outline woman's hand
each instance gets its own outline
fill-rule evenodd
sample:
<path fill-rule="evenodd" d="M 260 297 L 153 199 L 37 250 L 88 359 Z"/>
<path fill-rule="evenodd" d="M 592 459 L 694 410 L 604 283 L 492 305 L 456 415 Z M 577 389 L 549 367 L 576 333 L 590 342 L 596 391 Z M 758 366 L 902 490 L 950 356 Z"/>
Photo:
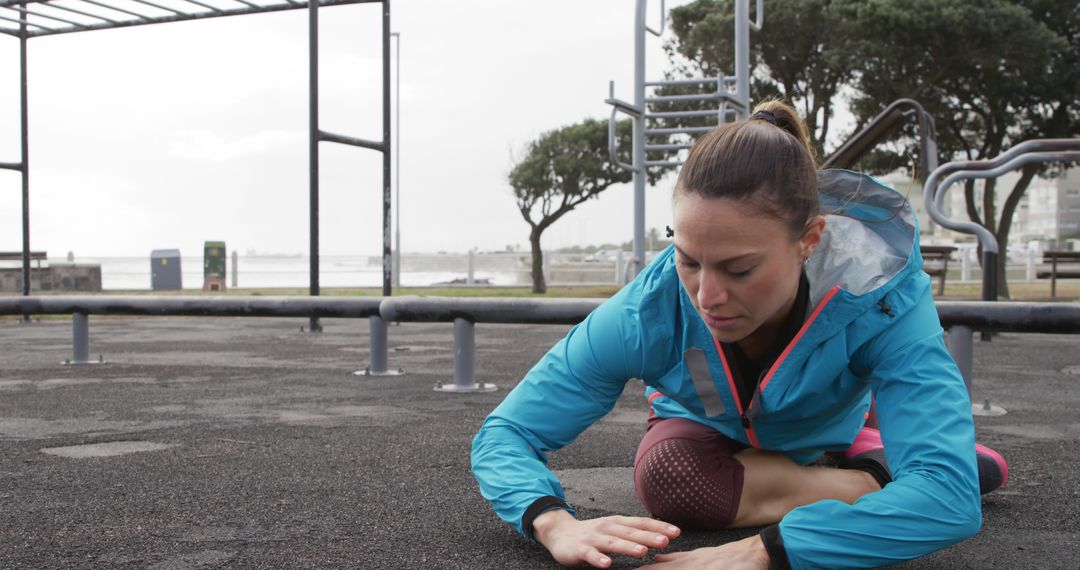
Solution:
<path fill-rule="evenodd" d="M 537 541 L 544 545 L 559 564 L 570 566 L 586 564 L 599 568 L 608 568 L 612 563 L 610 554 L 620 554 L 635 557 L 644 557 L 651 548 L 665 548 L 680 532 L 679 528 L 658 520 L 640 517 L 612 516 L 580 521 L 563 509 L 547 511 L 533 521 L 533 534 Z"/>
<path fill-rule="evenodd" d="M 742 540 L 725 544 L 718 547 L 701 548 L 691 551 L 656 555 L 654 564 L 643 567 L 642 569 L 667 570 L 689 569 L 700 570 L 722 569 L 727 570 L 768 570 L 771 561 L 760 537 L 753 536 Z"/>

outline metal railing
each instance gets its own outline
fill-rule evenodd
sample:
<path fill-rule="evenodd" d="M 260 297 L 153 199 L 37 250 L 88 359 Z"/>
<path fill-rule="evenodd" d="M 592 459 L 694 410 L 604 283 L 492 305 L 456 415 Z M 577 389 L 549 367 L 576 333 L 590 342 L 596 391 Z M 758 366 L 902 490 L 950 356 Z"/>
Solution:
<path fill-rule="evenodd" d="M 88 318 L 91 314 L 160 316 L 368 318 L 371 324 L 371 366 L 357 374 L 383 375 L 402 373 L 387 370 L 386 322 L 453 322 L 454 375 L 452 384 L 437 384 L 436 390 L 448 392 L 475 392 L 496 390 L 496 385 L 477 382 L 475 376 L 475 323 L 570 325 L 583 321 L 605 299 L 542 299 L 402 297 L 337 298 L 318 297 L 205 297 L 50 296 L 0 298 L 0 314 L 73 314 L 74 363 L 89 363 Z M 935 303 L 941 323 L 949 333 L 949 349 L 959 367 L 970 392 L 973 385 L 972 335 L 974 330 L 1028 333 L 1080 334 L 1080 304 L 964 301 Z M 972 405 L 975 414 L 1004 413 L 985 399 L 983 404 Z"/>
<path fill-rule="evenodd" d="M 983 275 L 982 298 L 985 302 L 996 300 L 997 282 L 997 268 L 999 249 L 996 237 L 990 230 L 972 221 L 962 221 L 949 218 L 942 211 L 945 193 L 952 185 L 961 180 L 980 178 L 994 178 L 1032 162 L 1080 160 L 1080 139 L 1039 139 L 1022 142 L 993 159 L 971 161 L 954 161 L 939 166 L 927 177 L 924 187 L 924 207 L 932 219 L 946 229 L 977 235 L 983 251 Z"/>
<path fill-rule="evenodd" d="M 938 156 L 935 124 L 933 119 L 917 101 L 905 98 L 896 100 L 888 106 L 857 133 L 847 140 L 824 161 L 821 168 L 854 168 L 860 159 L 887 137 L 893 134 L 898 127 L 911 118 L 915 118 L 918 128 L 920 155 L 920 166 L 918 173 L 919 180 L 924 183 L 928 175 L 938 167 Z"/>

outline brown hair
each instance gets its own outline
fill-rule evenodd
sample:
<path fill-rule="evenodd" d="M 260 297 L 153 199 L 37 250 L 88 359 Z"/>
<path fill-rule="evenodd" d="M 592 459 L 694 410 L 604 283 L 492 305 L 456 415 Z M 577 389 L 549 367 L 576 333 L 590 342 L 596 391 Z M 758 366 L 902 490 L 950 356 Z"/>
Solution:
<path fill-rule="evenodd" d="M 694 144 L 678 176 L 675 192 L 693 193 L 706 198 L 724 198 L 734 200 L 753 200 L 762 211 L 785 220 L 795 238 L 802 235 L 809 220 L 818 210 L 818 184 L 817 169 L 807 127 L 793 108 L 779 100 L 768 100 L 756 106 L 750 119 L 722 125 L 705 134 Z"/>

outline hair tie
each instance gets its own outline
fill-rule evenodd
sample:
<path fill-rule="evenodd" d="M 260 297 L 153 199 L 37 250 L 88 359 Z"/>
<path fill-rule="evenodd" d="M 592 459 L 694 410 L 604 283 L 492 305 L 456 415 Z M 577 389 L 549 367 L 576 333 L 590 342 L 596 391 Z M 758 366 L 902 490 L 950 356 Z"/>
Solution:
<path fill-rule="evenodd" d="M 779 126 L 777 120 L 775 116 L 771 111 L 766 110 L 762 110 L 753 114 L 750 118 L 750 120 L 759 120 L 767 122 L 775 126 Z"/>

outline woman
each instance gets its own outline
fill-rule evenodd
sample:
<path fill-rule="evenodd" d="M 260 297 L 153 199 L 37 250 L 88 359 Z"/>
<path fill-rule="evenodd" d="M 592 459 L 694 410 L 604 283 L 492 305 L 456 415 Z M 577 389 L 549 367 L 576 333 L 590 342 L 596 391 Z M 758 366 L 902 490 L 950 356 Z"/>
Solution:
<path fill-rule="evenodd" d="M 871 567 L 913 559 L 973 536 L 981 526 L 980 494 L 1004 485 L 1008 469 L 999 455 L 975 443 L 968 395 L 958 369 L 946 350 L 927 275 L 921 271 L 917 222 L 904 197 L 866 176 L 838 169 L 817 172 L 805 126 L 790 106 L 774 101 L 759 105 L 750 119 L 715 128 L 695 144 L 679 175 L 674 194 L 674 242 L 635 279 L 553 347 L 485 421 L 473 444 L 473 470 L 482 492 L 502 518 L 545 546 L 560 564 L 609 567 L 612 554 L 644 557 L 650 548 L 665 548 L 683 526 L 702 528 L 766 526 L 760 535 L 718 547 L 656 556 L 657 568 L 738 568 Z M 612 408 L 629 378 L 642 378 L 653 413 L 633 465 L 636 493 L 655 519 L 619 516 L 577 521 L 557 479 L 545 466 L 545 453 L 563 447 Z M 873 393 L 880 432 L 865 426 Z M 830 452 L 839 468 L 808 465 Z"/>

